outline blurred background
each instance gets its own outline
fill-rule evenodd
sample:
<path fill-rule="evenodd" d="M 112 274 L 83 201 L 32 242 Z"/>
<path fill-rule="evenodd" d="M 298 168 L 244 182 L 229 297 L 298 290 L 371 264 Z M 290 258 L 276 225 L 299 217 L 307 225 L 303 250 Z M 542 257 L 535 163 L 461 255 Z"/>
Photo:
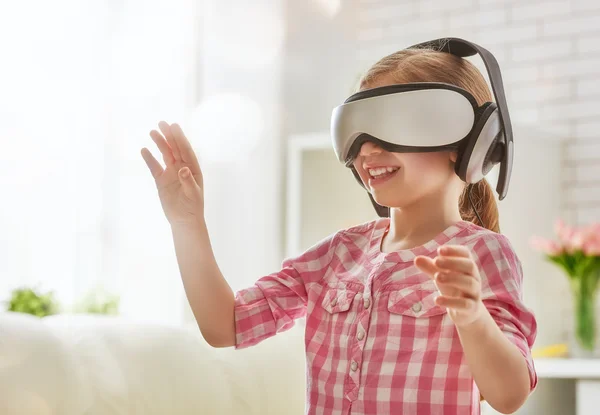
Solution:
<path fill-rule="evenodd" d="M 500 203 L 502 231 L 510 237 L 524 264 L 526 301 L 539 317 L 539 346 L 568 342 L 573 322 L 566 278 L 528 246 L 531 235 L 552 236 L 554 219 L 561 217 L 572 225 L 584 225 L 600 219 L 600 3 L 594 0 L 519 1 L 513 0 L 294 0 L 138 0 L 56 1 L 24 0 L 2 3 L 0 23 L 3 62 L 0 68 L 0 181 L 0 300 L 8 304 L 17 289 L 33 287 L 40 292 L 52 292 L 63 311 L 75 310 L 89 295 L 119 300 L 112 311 L 129 320 L 183 326 L 193 322 L 180 279 L 169 228 L 160 207 L 154 183 L 138 151 L 145 145 L 158 154 L 148 134 L 162 120 L 180 123 L 196 150 L 205 176 L 207 221 L 218 262 L 234 291 L 251 284 L 259 277 L 279 268 L 282 260 L 342 227 L 376 218 L 368 199 L 345 168 L 335 162 L 328 135 L 331 110 L 351 94 L 361 74 L 380 57 L 419 42 L 445 36 L 464 37 L 489 49 L 500 63 L 515 131 L 515 171 L 508 197 Z M 574 385 L 549 381 L 541 386 L 540 396 L 554 396 L 573 407 Z M 545 407 L 541 399 L 529 413 L 560 413 Z M 470 59 L 486 74 L 479 57 Z"/>

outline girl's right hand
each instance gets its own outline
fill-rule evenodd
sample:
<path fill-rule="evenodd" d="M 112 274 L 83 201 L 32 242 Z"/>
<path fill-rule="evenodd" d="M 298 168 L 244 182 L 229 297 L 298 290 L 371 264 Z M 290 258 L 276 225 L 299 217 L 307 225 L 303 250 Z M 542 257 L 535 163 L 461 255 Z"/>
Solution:
<path fill-rule="evenodd" d="M 155 130 L 150 131 L 150 136 L 161 152 L 165 167 L 160 164 L 147 148 L 142 148 L 141 154 L 149 169 L 155 181 L 162 207 L 167 219 L 171 225 L 189 225 L 204 220 L 203 178 L 197 158 L 189 142 L 179 125 L 174 123 L 170 125 L 162 120 L 159 125 L 162 134 Z"/>

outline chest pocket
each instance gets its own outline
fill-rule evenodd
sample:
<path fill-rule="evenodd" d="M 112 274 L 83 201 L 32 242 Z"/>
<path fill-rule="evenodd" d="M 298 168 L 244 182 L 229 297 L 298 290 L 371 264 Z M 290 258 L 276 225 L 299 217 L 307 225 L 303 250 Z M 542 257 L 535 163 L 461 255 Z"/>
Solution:
<path fill-rule="evenodd" d="M 388 332 L 388 342 L 397 346 L 404 351 L 426 350 L 432 348 L 438 348 L 440 341 L 444 341 L 444 322 L 447 312 L 446 308 L 437 306 L 434 301 L 438 293 L 434 283 L 431 281 L 424 283 L 390 291 L 387 302 Z"/>
<path fill-rule="evenodd" d="M 345 312 L 349 310 L 355 297 L 357 297 L 358 293 L 359 292 L 347 289 L 340 289 L 336 288 L 334 289 L 328 289 L 323 299 L 321 304 L 323 308 L 330 314 L 335 314 Z"/>
<path fill-rule="evenodd" d="M 348 339 L 351 323 L 356 317 L 356 311 L 353 306 L 355 299 L 360 296 L 359 291 L 347 288 L 327 288 L 321 301 L 314 306 L 321 309 L 309 314 L 307 325 L 307 338 L 313 340 L 310 342 L 321 342 L 326 338 L 334 342 L 342 344 Z"/>

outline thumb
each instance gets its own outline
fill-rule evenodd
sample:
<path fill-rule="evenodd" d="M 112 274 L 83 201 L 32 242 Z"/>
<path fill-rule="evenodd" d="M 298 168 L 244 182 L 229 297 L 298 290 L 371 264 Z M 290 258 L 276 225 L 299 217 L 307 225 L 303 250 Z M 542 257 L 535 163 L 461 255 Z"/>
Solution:
<path fill-rule="evenodd" d="M 196 199 L 199 192 L 199 188 L 189 168 L 187 167 L 182 167 L 178 172 L 179 179 L 183 189 L 185 195 L 191 199 Z"/>

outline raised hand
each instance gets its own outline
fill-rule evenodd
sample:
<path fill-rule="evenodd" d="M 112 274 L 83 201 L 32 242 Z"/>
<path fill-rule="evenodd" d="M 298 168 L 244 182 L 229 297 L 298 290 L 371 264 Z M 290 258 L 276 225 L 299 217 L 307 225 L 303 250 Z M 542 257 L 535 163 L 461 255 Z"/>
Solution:
<path fill-rule="evenodd" d="M 415 257 L 415 265 L 421 270 L 429 275 L 435 282 L 441 295 L 435 299 L 437 304 L 448 309 L 449 315 L 456 325 L 462 327 L 474 322 L 484 314 L 486 308 L 481 300 L 481 280 L 478 268 L 467 248 L 462 246 L 448 245 L 438 248 L 438 256 L 433 259 L 423 256 Z"/>
<path fill-rule="evenodd" d="M 178 124 L 169 124 L 162 120 L 158 125 L 161 132 L 152 129 L 150 136 L 160 151 L 164 164 L 164 168 L 146 147 L 142 148 L 141 154 L 149 169 L 155 181 L 162 207 L 167 219 L 171 225 L 188 225 L 204 219 L 204 207 L 203 178 L 197 158 L 188 140 Z"/>

